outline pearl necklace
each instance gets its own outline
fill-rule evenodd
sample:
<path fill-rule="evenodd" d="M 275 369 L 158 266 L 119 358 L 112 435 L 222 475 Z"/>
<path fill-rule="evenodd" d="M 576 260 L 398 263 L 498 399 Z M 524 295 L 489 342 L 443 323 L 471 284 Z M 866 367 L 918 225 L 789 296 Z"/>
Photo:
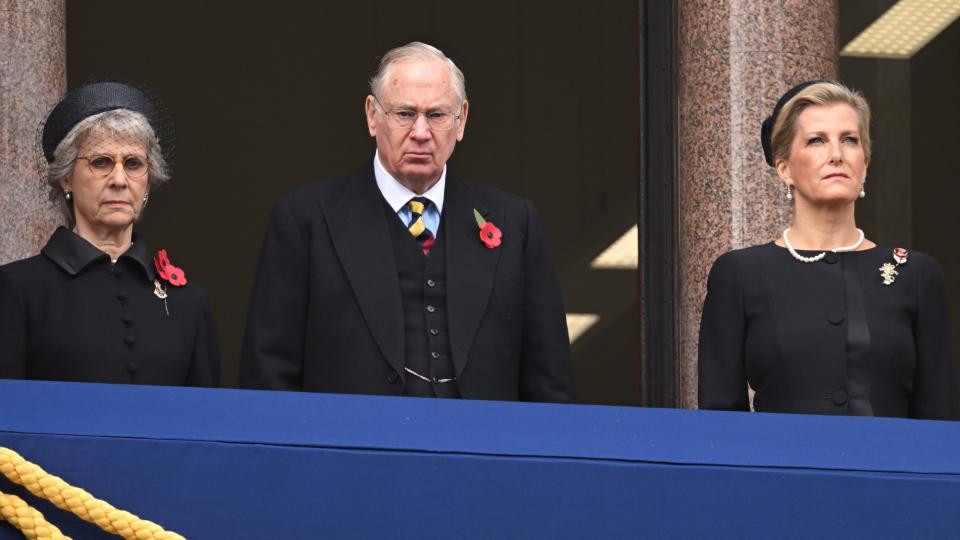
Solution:
<path fill-rule="evenodd" d="M 805 257 L 799 254 L 789 241 L 788 237 L 789 227 L 783 231 L 782 237 L 787 248 L 792 257 L 799 261 L 806 263 L 812 263 L 820 261 L 826 256 L 826 252 L 822 252 L 817 255 L 809 257 Z M 858 239 L 855 243 L 848 246 L 838 247 L 830 251 L 837 253 L 855 251 L 862 245 L 865 240 L 864 232 L 858 228 Z"/>

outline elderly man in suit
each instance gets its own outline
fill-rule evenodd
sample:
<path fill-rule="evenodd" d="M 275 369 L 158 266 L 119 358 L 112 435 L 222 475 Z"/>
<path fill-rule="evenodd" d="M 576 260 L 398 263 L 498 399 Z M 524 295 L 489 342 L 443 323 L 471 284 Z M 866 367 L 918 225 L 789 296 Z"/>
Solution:
<path fill-rule="evenodd" d="M 366 123 L 377 148 L 373 161 L 356 174 L 310 185 L 282 198 L 273 209 L 254 283 L 241 362 L 240 384 L 248 388 L 478 399 L 571 402 L 574 398 L 567 327 L 556 273 L 536 210 L 529 201 L 493 188 L 459 179 L 445 166 L 457 142 L 463 138 L 469 111 L 461 70 L 437 48 L 416 42 L 389 51 L 382 59 L 365 102 Z"/>

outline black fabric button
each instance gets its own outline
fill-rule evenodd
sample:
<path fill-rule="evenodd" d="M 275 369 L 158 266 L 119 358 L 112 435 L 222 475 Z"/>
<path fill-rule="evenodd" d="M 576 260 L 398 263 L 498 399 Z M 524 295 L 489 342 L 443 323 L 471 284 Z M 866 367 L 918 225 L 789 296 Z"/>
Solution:
<path fill-rule="evenodd" d="M 827 252 L 826 257 L 825 255 L 824 261 L 829 264 L 834 264 L 838 262 L 839 260 L 839 254 L 838 254 L 834 252 Z"/>
<path fill-rule="evenodd" d="M 114 277 L 119 279 L 122 273 L 119 267 L 120 266 L 114 265 L 111 270 Z"/>
<path fill-rule="evenodd" d="M 132 321 L 132 317 L 128 314 L 124 314 L 121 316 L 121 320 L 124 325 L 127 326 L 131 325 Z"/>
<path fill-rule="evenodd" d="M 117 291 L 116 294 L 116 298 L 121 302 L 125 302 L 127 299 L 127 294 L 123 291 Z"/>
<path fill-rule="evenodd" d="M 844 322 L 845 317 L 844 317 L 843 313 L 838 312 L 832 313 L 828 316 L 828 321 L 833 325 L 838 325 Z"/>
<path fill-rule="evenodd" d="M 832 398 L 833 403 L 838 406 L 844 405 L 847 401 L 847 393 L 843 390 L 838 390 L 833 393 Z"/>
<path fill-rule="evenodd" d="M 124 339 L 124 343 L 126 344 L 127 348 L 132 348 L 134 344 L 134 337 L 130 335 L 126 335 Z"/>
<path fill-rule="evenodd" d="M 431 356 L 433 359 L 437 359 L 440 357 L 439 353 L 435 352 L 431 352 Z"/>
<path fill-rule="evenodd" d="M 138 371 L 138 366 L 136 362 L 132 362 L 127 363 L 127 369 L 130 373 L 134 373 Z"/>
<path fill-rule="evenodd" d="M 391 372 L 387 377 L 387 381 L 392 384 L 393 383 L 397 382 L 399 378 L 398 374 L 395 372 Z"/>
<path fill-rule="evenodd" d="M 430 279 L 428 279 L 426 283 L 428 287 L 430 287 L 432 288 L 436 286 L 436 282 L 434 280 Z"/>
<path fill-rule="evenodd" d="M 430 334 L 435 336 L 439 334 L 439 330 L 434 328 L 431 328 L 429 331 Z"/>
<path fill-rule="evenodd" d="M 426 305 L 426 310 L 430 313 L 434 313 L 436 310 L 435 306 L 429 305 L 427 307 Z"/>

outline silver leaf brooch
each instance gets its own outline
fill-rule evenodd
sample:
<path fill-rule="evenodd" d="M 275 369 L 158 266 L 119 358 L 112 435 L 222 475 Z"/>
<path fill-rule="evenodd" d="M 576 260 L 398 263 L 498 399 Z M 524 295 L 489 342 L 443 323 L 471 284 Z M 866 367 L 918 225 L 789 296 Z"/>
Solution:
<path fill-rule="evenodd" d="M 908 261 L 909 254 L 907 250 L 903 248 L 898 247 L 893 250 L 893 255 L 894 263 L 886 262 L 879 268 L 881 276 L 883 280 L 883 285 L 890 285 L 895 281 L 895 277 L 899 274 L 896 269 L 900 266 L 906 264 Z"/>

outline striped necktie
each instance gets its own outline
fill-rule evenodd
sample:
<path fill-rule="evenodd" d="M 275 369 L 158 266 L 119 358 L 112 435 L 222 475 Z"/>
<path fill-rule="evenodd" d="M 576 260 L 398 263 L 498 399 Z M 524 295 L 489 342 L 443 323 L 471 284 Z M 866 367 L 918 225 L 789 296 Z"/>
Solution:
<path fill-rule="evenodd" d="M 435 242 L 435 237 L 425 225 L 423 219 L 423 213 L 428 206 L 432 204 L 430 200 L 424 197 L 415 197 L 407 203 L 412 215 L 411 221 L 408 227 L 409 232 L 415 237 L 420 244 L 423 254 L 428 255 Z"/>

